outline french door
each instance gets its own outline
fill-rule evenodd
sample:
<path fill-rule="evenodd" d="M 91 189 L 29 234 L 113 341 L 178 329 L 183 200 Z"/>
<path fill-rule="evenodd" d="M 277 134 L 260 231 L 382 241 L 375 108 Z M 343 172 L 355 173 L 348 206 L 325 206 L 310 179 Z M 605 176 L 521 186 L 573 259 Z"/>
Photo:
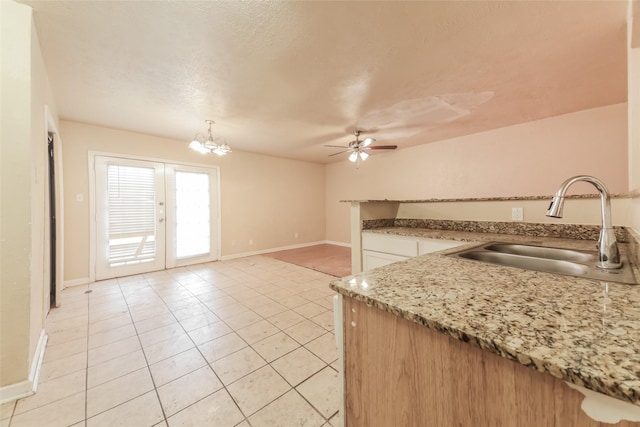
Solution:
<path fill-rule="evenodd" d="M 167 237 L 166 268 L 184 265 L 217 260 L 219 256 L 218 205 L 218 193 L 217 170 L 206 168 L 174 164 L 165 164 L 165 183 L 167 196 L 166 223 Z"/>
<path fill-rule="evenodd" d="M 96 243 L 95 276 L 97 280 L 143 273 L 188 264 L 218 260 L 218 200 L 217 169 L 102 156 L 95 156 L 95 183 Z"/>

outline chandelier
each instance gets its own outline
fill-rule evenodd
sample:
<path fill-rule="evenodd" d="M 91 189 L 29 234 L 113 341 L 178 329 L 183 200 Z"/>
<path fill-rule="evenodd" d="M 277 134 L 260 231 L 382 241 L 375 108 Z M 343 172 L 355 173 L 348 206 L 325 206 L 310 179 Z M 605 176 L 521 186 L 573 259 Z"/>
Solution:
<path fill-rule="evenodd" d="M 231 152 L 231 150 L 225 139 L 221 137 L 214 138 L 211 131 L 211 127 L 215 122 L 211 120 L 204 121 L 208 124 L 208 135 L 206 138 L 198 133 L 189 145 L 190 148 L 202 154 L 214 153 L 220 156 L 226 155 Z"/>

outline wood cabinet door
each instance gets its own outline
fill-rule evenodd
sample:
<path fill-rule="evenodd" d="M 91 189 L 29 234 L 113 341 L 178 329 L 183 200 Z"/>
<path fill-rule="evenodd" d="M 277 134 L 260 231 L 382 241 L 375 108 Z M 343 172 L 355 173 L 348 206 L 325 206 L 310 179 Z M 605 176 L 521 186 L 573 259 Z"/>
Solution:
<path fill-rule="evenodd" d="M 384 311 L 349 298 L 344 298 L 345 370 L 346 427 L 603 427 L 607 426 L 638 427 L 640 423 L 623 421 L 617 424 L 605 424 L 592 420 L 579 408 L 584 396 L 556 378 L 494 354 Z"/>

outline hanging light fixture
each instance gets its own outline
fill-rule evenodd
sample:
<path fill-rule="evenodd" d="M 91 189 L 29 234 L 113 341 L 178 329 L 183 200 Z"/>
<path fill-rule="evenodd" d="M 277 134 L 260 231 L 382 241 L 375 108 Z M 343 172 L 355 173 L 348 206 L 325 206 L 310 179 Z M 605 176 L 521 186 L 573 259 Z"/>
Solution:
<path fill-rule="evenodd" d="M 205 138 L 198 133 L 189 145 L 193 150 L 203 154 L 212 153 L 222 156 L 232 152 L 228 144 L 224 138 L 220 137 L 215 138 L 212 136 L 211 127 L 215 122 L 211 120 L 204 121 L 208 124 L 208 136 Z"/>

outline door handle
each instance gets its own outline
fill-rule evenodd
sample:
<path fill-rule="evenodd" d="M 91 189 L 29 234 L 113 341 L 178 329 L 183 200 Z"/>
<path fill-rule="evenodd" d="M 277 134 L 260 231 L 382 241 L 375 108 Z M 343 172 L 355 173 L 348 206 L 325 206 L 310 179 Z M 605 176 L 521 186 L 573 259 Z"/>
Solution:
<path fill-rule="evenodd" d="M 164 218 L 160 218 L 159 221 L 160 222 L 162 223 L 164 220 Z"/>

